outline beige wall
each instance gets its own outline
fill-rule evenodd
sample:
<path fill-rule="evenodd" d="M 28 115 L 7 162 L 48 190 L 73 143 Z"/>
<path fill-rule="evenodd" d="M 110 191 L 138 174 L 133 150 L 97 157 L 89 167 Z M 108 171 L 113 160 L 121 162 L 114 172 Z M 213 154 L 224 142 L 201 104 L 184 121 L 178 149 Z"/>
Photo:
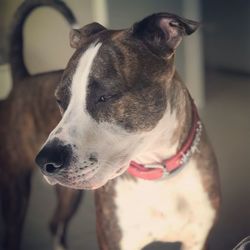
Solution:
<path fill-rule="evenodd" d="M 24 52 L 26 65 L 31 73 L 35 73 L 64 68 L 73 51 L 69 46 L 68 39 L 70 28 L 63 16 L 54 9 L 46 7 L 43 7 L 36 10 L 28 17 L 24 30 Z M 20 0 L 0 0 L 0 43 L 1 53 L 4 55 L 0 62 L 1 63 L 9 61 L 6 57 L 8 44 L 8 37 L 10 29 L 10 25 L 15 11 L 22 1 Z M 95 14 L 93 11 L 93 6 L 96 1 L 86 0 L 70 0 L 65 1 L 72 10 L 81 26 L 92 21 Z M 5 66 L 0 67 L 0 99 L 6 97 L 9 93 L 11 84 L 9 76 L 9 68 Z"/>
<path fill-rule="evenodd" d="M 62 16 L 53 9 L 44 7 L 34 11 L 28 19 L 25 26 L 24 34 L 25 48 L 25 61 L 31 73 L 43 72 L 45 71 L 64 68 L 68 59 L 72 53 L 72 51 L 68 44 L 68 36 L 70 28 Z M 154 12 L 168 11 L 177 13 L 177 14 L 196 19 L 199 12 L 198 4 L 200 0 L 189 0 L 189 5 L 185 5 L 185 0 L 140 0 L 134 1 L 112 0 L 64 0 L 72 10 L 81 26 L 93 21 L 98 21 L 103 24 L 115 28 L 126 27 L 144 16 Z M 189 87 L 199 107 L 203 106 L 203 64 L 201 55 L 200 38 L 198 33 L 184 39 L 183 46 L 179 48 L 177 56 L 177 65 L 182 77 Z M 6 47 L 6 37 L 13 14 L 15 10 L 22 1 L 20 0 L 0 0 L 0 15 L 3 20 L 2 29 L 0 23 L 0 31 L 5 39 L 0 42 L 0 48 L 3 43 Z M 4 84 L 0 84 L 0 97 L 3 89 Z M 184 57 L 192 58 L 192 64 Z"/>
<path fill-rule="evenodd" d="M 68 34 L 70 29 L 65 19 L 55 9 L 44 7 L 36 10 L 29 16 L 26 23 L 24 32 L 25 48 L 25 60 L 29 69 L 33 73 L 56 69 L 63 68 L 72 52 L 68 44 Z M 67 4 L 72 10 L 76 16 L 79 24 L 85 24 L 92 21 L 93 19 L 91 0 L 71 0 L 66 2 Z M 8 28 L 12 19 L 13 13 L 22 1 L 18 0 L 4 0 L 3 8 L 1 8 L 4 15 L 4 36 L 8 32 Z"/>

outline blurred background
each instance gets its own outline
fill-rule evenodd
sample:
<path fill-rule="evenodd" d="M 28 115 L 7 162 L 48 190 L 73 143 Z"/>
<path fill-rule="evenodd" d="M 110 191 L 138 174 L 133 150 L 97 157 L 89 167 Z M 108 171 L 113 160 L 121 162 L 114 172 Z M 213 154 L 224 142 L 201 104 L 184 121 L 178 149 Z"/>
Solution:
<path fill-rule="evenodd" d="M 243 238 L 250 234 L 250 102 L 250 1 L 244 0 L 231 1 L 225 0 L 135 0 L 66 0 L 66 4 L 71 8 L 81 26 L 93 21 L 97 21 L 110 28 L 126 28 L 147 15 L 156 12 L 172 12 L 184 17 L 201 21 L 200 30 L 191 36 L 185 38 L 177 53 L 177 68 L 192 94 L 200 110 L 219 161 L 223 201 L 220 218 L 210 238 L 210 249 L 217 250 L 230 250 Z M 34 11 L 27 20 L 24 31 L 25 45 L 25 61 L 31 73 L 35 73 L 64 68 L 73 51 L 69 47 L 68 38 L 69 28 L 63 17 L 54 10 L 44 7 Z M 50 249 L 51 241 L 47 227 L 47 223 L 55 205 L 55 197 L 52 189 L 41 177 L 40 173 L 36 172 L 33 181 L 31 200 L 23 234 L 22 249 Z M 69 238 L 70 249 L 77 249 L 97 250 L 93 198 L 93 192 L 87 192 L 79 210 L 71 222 Z M 8 44 L 8 35 L 13 14 L 22 1 L 18 0 L 0 0 L 0 97 L 3 102 L 11 90 L 11 80 L 9 76 L 8 58 L 7 54 Z M 167 249 L 160 244 L 152 249 Z M 0 234 L 3 229 L 0 223 Z M 3 120 L 0 126 L 4 126 Z"/>

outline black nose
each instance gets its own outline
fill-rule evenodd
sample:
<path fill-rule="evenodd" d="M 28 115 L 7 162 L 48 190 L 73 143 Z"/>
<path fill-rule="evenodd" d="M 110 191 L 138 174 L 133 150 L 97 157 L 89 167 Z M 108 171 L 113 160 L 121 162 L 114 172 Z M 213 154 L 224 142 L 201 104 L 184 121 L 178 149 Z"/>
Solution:
<path fill-rule="evenodd" d="M 71 160 L 72 156 L 72 149 L 70 145 L 69 144 L 67 145 L 63 144 L 63 142 L 56 138 L 57 139 L 54 139 L 43 147 L 36 157 L 35 161 L 37 164 L 41 169 L 44 174 L 50 175 L 55 173 L 68 166 Z"/>

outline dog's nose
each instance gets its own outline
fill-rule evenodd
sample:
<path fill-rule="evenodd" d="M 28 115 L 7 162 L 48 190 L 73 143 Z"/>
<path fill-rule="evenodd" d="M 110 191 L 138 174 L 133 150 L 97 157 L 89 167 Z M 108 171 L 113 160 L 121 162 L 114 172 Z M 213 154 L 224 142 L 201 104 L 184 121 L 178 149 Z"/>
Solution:
<path fill-rule="evenodd" d="M 37 155 L 35 160 L 37 164 L 45 175 L 51 175 L 59 171 L 59 170 L 68 166 L 72 157 L 72 149 L 70 145 L 69 144 L 67 145 L 63 144 L 63 142 L 56 138 L 50 142 L 45 145 Z"/>

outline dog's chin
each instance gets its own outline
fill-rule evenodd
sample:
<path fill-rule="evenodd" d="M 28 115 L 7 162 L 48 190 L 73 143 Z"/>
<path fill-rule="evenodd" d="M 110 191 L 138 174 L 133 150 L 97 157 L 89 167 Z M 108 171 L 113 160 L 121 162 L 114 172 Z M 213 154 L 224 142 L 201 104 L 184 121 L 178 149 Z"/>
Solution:
<path fill-rule="evenodd" d="M 54 185 L 58 183 L 58 182 L 59 181 L 54 178 L 49 176 L 43 175 L 45 179 L 50 185 Z"/>
<path fill-rule="evenodd" d="M 66 179 L 67 180 L 62 180 L 58 181 L 59 184 L 66 187 L 74 189 L 85 190 L 94 190 L 100 188 L 105 185 L 108 181 L 109 180 L 100 180 L 93 177 L 94 178 L 92 178 L 88 180 L 77 180 L 73 182 L 70 182 L 70 181 Z"/>
<path fill-rule="evenodd" d="M 62 178 L 61 177 L 59 181 L 58 179 L 53 177 L 43 175 L 48 184 L 53 185 L 54 185 L 58 184 L 69 188 L 78 189 L 87 189 L 92 190 L 97 189 L 100 187 L 101 187 L 107 183 L 105 182 L 98 182 L 90 180 L 80 180 L 70 181 L 69 179 L 65 178 L 66 179 Z"/>
<path fill-rule="evenodd" d="M 94 190 L 100 188 L 106 184 L 109 181 L 123 174 L 127 169 L 127 165 L 123 165 L 125 166 L 121 167 L 112 173 L 106 174 L 100 173 L 97 171 L 94 175 L 89 178 L 80 177 L 72 178 L 72 176 L 63 176 L 65 177 L 59 176 L 54 176 L 56 177 L 50 176 L 46 176 L 44 175 L 45 180 L 51 185 L 59 184 L 66 187 L 76 189 L 83 189 Z"/>

